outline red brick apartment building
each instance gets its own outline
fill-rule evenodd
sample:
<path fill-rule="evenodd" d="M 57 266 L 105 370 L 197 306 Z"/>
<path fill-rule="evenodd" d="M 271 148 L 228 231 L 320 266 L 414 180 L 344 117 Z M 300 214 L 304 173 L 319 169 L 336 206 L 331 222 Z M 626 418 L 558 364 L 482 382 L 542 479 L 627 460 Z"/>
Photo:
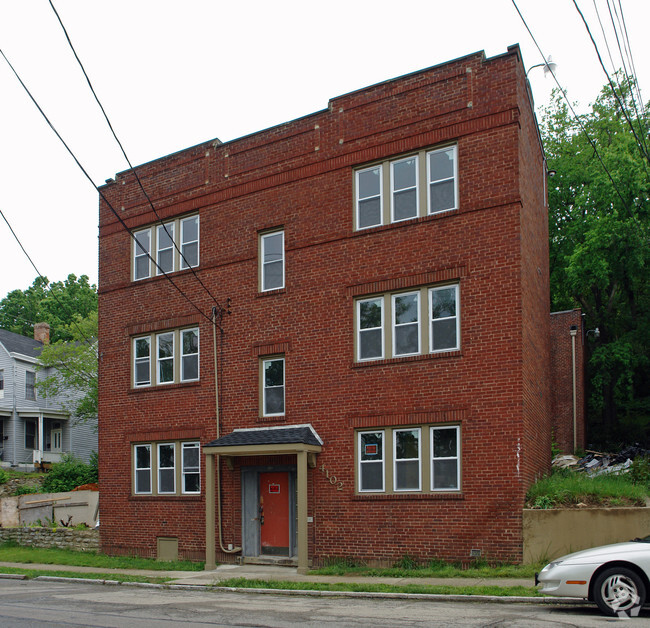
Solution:
<path fill-rule="evenodd" d="M 288 559 L 302 569 L 339 556 L 386 564 L 408 554 L 417 558 L 521 560 L 522 554 L 522 509 L 527 486 L 550 465 L 551 395 L 547 209 L 545 205 L 545 163 L 519 48 L 490 59 L 478 53 L 331 99 L 326 110 L 229 142 L 210 141 L 140 166 L 135 171 L 157 210 L 157 218 L 131 170 L 102 186 L 100 208 L 100 411 L 101 541 L 104 552 L 205 559 L 208 569 L 217 562 Z"/>

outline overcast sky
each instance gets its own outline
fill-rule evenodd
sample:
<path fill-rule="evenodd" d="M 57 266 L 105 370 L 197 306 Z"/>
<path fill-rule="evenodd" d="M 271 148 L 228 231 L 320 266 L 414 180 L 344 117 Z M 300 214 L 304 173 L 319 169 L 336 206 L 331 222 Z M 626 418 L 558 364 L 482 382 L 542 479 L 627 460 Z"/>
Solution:
<path fill-rule="evenodd" d="M 132 164 L 140 164 L 216 137 L 224 142 L 326 108 L 331 97 L 481 50 L 489 56 L 505 53 L 509 44 L 520 44 L 526 68 L 543 61 L 511 0 L 330 0 L 326 3 L 302 0 L 52 0 Z M 41 273 L 52 281 L 64 279 L 69 273 L 88 275 L 92 283 L 97 281 L 97 193 L 38 113 L 4 60 L 0 57 L 0 207 Z M 48 0 L 0 0 L 0 47 L 97 185 L 128 168 L 87 86 Z M 573 0 L 517 0 L 517 4 L 543 53 L 558 63 L 557 78 L 583 112 L 607 80 Z M 647 45 L 650 4 L 647 0 L 609 0 L 623 13 L 637 75 L 644 99 L 650 94 L 650 56 Z M 36 273 L 0 217 L 0 297 L 33 284 Z M 622 65 L 605 0 L 596 0 L 614 62 L 610 61 L 592 0 L 577 0 L 591 29 L 609 71 Z M 538 67 L 529 74 L 538 110 L 548 103 L 554 81 Z"/>

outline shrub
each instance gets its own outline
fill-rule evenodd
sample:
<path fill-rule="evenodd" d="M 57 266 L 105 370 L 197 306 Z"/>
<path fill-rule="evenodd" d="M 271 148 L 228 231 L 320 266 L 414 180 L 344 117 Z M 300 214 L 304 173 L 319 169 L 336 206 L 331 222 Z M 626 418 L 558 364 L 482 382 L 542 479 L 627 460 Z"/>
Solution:
<path fill-rule="evenodd" d="M 51 493 L 58 492 L 66 492 L 84 484 L 97 482 L 97 467 L 90 464 L 87 464 L 71 455 L 72 454 L 65 454 L 60 463 L 54 463 L 45 478 L 42 485 L 42 491 Z"/>
<path fill-rule="evenodd" d="M 0 485 L 5 483 L 8 481 L 9 477 L 7 473 L 4 469 L 0 468 Z"/>
<path fill-rule="evenodd" d="M 650 457 L 639 456 L 633 462 L 629 474 L 631 481 L 635 484 L 649 488 L 650 488 Z"/>
<path fill-rule="evenodd" d="M 19 486 L 13 491 L 13 496 L 17 496 L 31 494 L 35 494 L 39 492 L 37 487 L 31 486 Z"/>

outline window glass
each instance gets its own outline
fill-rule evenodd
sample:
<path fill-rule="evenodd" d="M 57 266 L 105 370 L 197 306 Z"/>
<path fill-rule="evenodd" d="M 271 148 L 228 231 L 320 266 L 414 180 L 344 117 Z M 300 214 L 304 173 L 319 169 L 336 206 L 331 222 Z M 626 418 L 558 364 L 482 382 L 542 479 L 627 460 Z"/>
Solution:
<path fill-rule="evenodd" d="M 421 486 L 420 477 L 420 428 L 414 429 L 394 430 L 394 448 L 395 470 L 394 476 L 395 490 L 420 490 Z"/>
<path fill-rule="evenodd" d="M 25 399 L 30 400 L 36 400 L 35 385 L 35 373 L 30 371 L 26 371 L 25 376 Z"/>
<path fill-rule="evenodd" d="M 181 269 L 197 266 L 199 261 L 199 216 L 195 215 L 181 220 L 181 248 L 182 256 L 180 262 Z"/>
<path fill-rule="evenodd" d="M 147 229 L 134 233 L 135 238 L 134 247 L 134 279 L 137 280 L 149 277 L 150 271 L 149 255 L 151 250 L 151 229 Z"/>
<path fill-rule="evenodd" d="M 383 298 L 378 298 L 361 301 L 358 304 L 358 323 L 359 329 L 358 346 L 359 360 L 383 358 Z"/>
<path fill-rule="evenodd" d="M 174 246 L 173 242 L 174 234 L 174 223 L 168 223 L 157 226 L 157 266 L 158 264 L 157 274 L 168 273 L 174 271 Z"/>
<path fill-rule="evenodd" d="M 407 158 L 397 161 L 391 163 L 392 178 L 393 214 L 393 221 L 398 221 L 407 219 L 417 217 L 418 213 L 417 180 L 417 156 Z"/>
<path fill-rule="evenodd" d="M 134 380 L 135 386 L 141 386 L 150 385 L 150 340 L 148 336 L 143 338 L 136 338 L 134 342 L 135 364 Z"/>
<path fill-rule="evenodd" d="M 384 491 L 384 449 L 383 445 L 384 433 L 382 430 L 377 432 L 363 432 L 359 433 L 359 464 L 360 468 L 359 479 L 359 491 Z"/>
<path fill-rule="evenodd" d="M 199 443 L 182 443 L 182 453 L 183 459 L 182 463 L 183 493 L 200 493 L 200 466 Z"/>
<path fill-rule="evenodd" d="M 448 428 L 432 428 L 432 490 L 457 490 L 459 487 L 459 470 L 458 427 L 450 427 Z"/>
<path fill-rule="evenodd" d="M 158 355 L 158 384 L 174 382 L 174 334 L 171 332 L 157 335 Z"/>
<path fill-rule="evenodd" d="M 378 166 L 357 172 L 357 228 L 362 229 L 382 224 L 381 185 L 382 187 L 381 174 L 381 166 Z"/>
<path fill-rule="evenodd" d="M 264 381 L 263 392 L 263 401 L 264 409 L 263 414 L 266 416 L 284 414 L 284 358 L 265 360 L 263 363 L 263 377 Z"/>
<path fill-rule="evenodd" d="M 261 236 L 262 250 L 262 291 L 277 289 L 284 287 L 284 232 L 278 232 Z"/>
<path fill-rule="evenodd" d="M 135 448 L 135 493 L 151 493 L 152 489 L 151 484 L 151 445 L 137 445 Z"/>
<path fill-rule="evenodd" d="M 456 185 L 455 180 L 456 162 L 456 147 L 449 148 L 435 151 L 428 153 L 429 191 L 429 214 L 456 208 Z"/>
<path fill-rule="evenodd" d="M 32 420 L 26 420 L 25 423 L 25 449 L 37 449 L 38 445 L 38 429 L 37 422 Z"/>
<path fill-rule="evenodd" d="M 181 357 L 181 381 L 189 381 L 198 379 L 199 375 L 199 340 L 198 329 L 191 329 L 189 330 L 182 330 L 181 335 L 182 354 Z"/>
<path fill-rule="evenodd" d="M 393 352 L 395 356 L 403 355 L 416 354 L 420 352 L 419 323 L 419 293 L 409 293 L 411 294 L 397 295 L 393 295 L 393 313 L 394 321 L 393 344 L 394 342 Z"/>
<path fill-rule="evenodd" d="M 158 493 L 175 493 L 175 445 L 172 443 L 158 444 Z"/>
<path fill-rule="evenodd" d="M 0 398 L 3 398 L 4 394 L 4 371 L 0 369 Z"/>
<path fill-rule="evenodd" d="M 457 349 L 459 345 L 458 340 L 458 325 L 457 306 L 458 286 L 447 286 L 449 287 L 435 288 L 430 291 L 431 299 L 431 319 L 430 342 L 432 352 Z"/>

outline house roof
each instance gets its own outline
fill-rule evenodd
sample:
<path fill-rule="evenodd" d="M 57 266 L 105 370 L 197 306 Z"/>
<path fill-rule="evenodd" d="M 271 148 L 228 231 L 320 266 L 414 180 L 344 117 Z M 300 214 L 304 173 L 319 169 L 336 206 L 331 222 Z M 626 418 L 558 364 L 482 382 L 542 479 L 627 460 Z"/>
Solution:
<path fill-rule="evenodd" d="M 26 337 L 0 328 L 0 342 L 9 353 L 16 353 L 35 358 L 39 357 L 40 354 L 43 347 L 43 343 L 32 338 Z"/>
<path fill-rule="evenodd" d="M 323 443 L 310 425 L 301 425 L 299 426 L 290 426 L 274 428 L 266 428 L 236 429 L 231 433 L 217 439 L 207 444 L 206 447 L 223 447 L 265 445 L 299 444 L 319 446 Z"/>

